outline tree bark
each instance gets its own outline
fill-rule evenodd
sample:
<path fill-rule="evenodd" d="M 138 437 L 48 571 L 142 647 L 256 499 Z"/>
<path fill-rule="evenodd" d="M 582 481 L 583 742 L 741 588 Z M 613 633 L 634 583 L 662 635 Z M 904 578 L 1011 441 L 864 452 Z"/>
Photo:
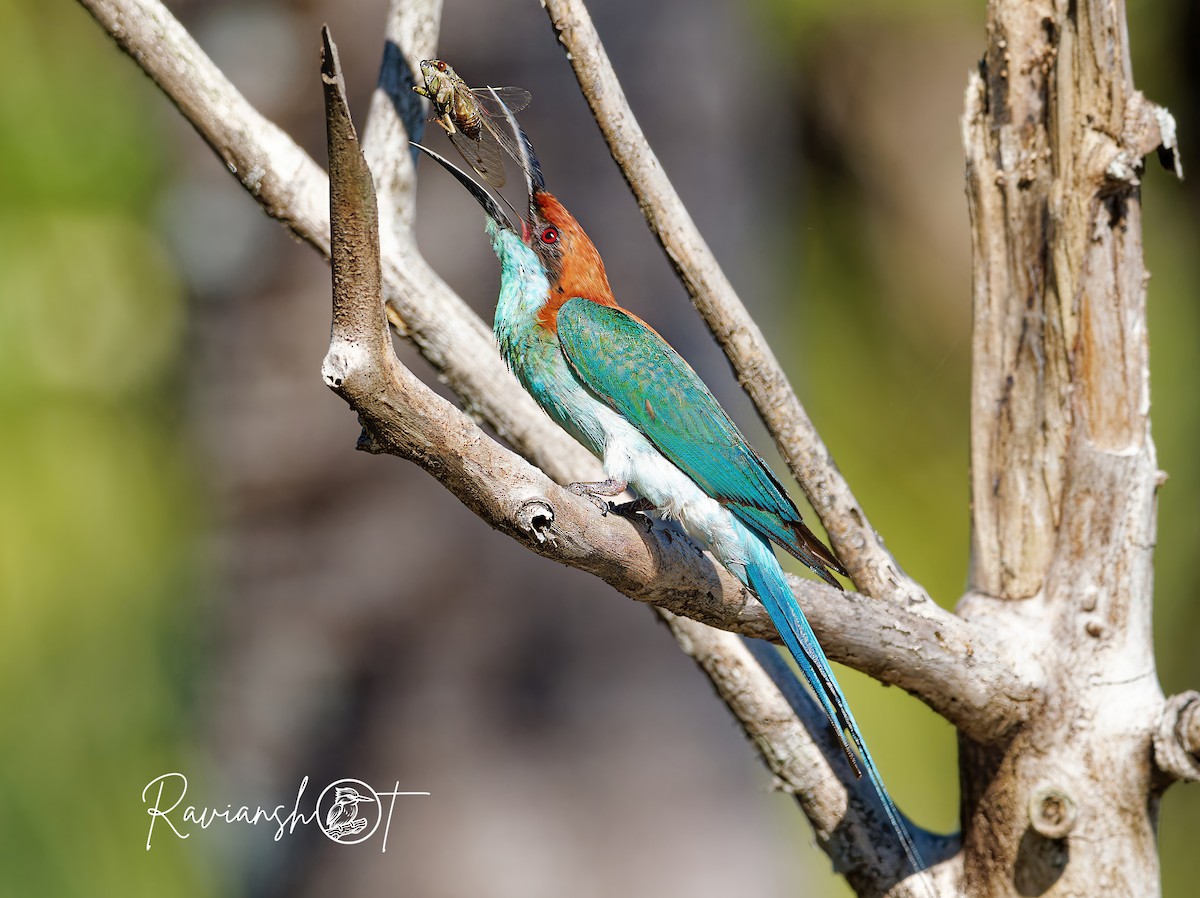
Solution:
<path fill-rule="evenodd" d="M 978 73 L 970 75 L 963 126 L 974 254 L 974 363 L 972 389 L 972 519 L 971 590 L 957 611 L 1005 641 L 1042 687 L 1037 707 L 1011 740 L 987 746 L 960 736 L 965 891 L 970 895 L 1153 895 L 1158 893 L 1152 739 L 1164 706 L 1154 667 L 1150 627 L 1156 489 L 1160 479 L 1149 422 L 1149 376 L 1138 172 L 1144 155 L 1164 143 L 1166 115 L 1133 90 L 1123 7 L 1120 3 L 993 0 L 987 12 L 988 51 Z"/>

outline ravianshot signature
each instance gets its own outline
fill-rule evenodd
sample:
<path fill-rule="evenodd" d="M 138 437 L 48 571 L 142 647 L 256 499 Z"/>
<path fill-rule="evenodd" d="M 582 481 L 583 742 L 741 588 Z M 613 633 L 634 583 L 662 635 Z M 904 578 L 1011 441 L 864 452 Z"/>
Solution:
<path fill-rule="evenodd" d="M 188 780 L 185 774 L 173 772 L 154 777 L 143 790 L 142 799 L 150 819 L 145 849 L 150 850 L 156 827 L 166 826 L 177 838 L 188 839 L 196 829 L 205 830 L 215 823 L 257 825 L 265 823 L 276 825 L 273 838 L 277 842 L 300 826 L 317 825 L 329 839 L 340 844 L 359 844 L 371 839 L 383 824 L 381 851 L 386 852 L 388 835 L 397 800 L 400 796 L 429 796 L 428 791 L 401 791 L 397 781 L 392 790 L 377 790 L 365 782 L 350 778 L 336 780 L 324 788 L 308 811 L 305 796 L 309 783 L 307 776 L 302 779 L 290 810 L 282 804 L 269 808 L 228 803 L 224 808 L 183 804 L 188 790 Z"/>

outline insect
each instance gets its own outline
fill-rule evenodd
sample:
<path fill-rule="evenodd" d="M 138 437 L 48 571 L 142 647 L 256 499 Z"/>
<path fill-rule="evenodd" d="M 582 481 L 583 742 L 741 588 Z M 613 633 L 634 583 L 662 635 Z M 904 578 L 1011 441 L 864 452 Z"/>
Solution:
<path fill-rule="evenodd" d="M 496 189 L 505 185 L 505 174 L 501 149 L 520 166 L 521 156 L 513 138 L 495 119 L 504 117 L 500 101 L 513 113 L 526 108 L 531 100 L 531 94 L 525 90 L 513 87 L 491 88 L 470 88 L 449 64 L 438 58 L 420 62 L 425 87 L 414 86 L 412 90 L 432 101 L 437 120 L 462 156 L 475 171 Z"/>

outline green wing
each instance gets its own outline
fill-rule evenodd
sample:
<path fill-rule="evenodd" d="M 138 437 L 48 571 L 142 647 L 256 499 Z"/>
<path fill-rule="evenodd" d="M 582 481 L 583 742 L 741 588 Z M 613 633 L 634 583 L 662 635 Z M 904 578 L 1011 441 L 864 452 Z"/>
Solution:
<path fill-rule="evenodd" d="M 700 487 L 731 510 L 749 526 L 783 546 L 832 583 L 824 565 L 845 574 L 835 557 L 805 526 L 798 511 L 768 467 L 754 451 L 693 369 L 652 329 L 623 310 L 575 298 L 562 305 L 557 320 L 559 340 L 567 360 L 580 380 L 607 404 L 636 426 L 663 455 L 693 479 Z"/>

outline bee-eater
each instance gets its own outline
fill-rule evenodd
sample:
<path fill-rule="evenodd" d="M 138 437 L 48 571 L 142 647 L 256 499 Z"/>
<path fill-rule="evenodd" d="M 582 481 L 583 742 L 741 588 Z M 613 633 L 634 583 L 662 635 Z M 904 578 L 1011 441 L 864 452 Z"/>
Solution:
<path fill-rule="evenodd" d="M 476 181 L 434 152 L 419 147 L 454 175 L 480 202 L 488 216 L 486 230 L 501 265 L 501 282 L 493 333 L 508 367 L 546 413 L 604 463 L 605 482 L 570 484 L 571 491 L 590 498 L 603 512 L 652 510 L 677 521 L 760 599 L 828 718 L 857 777 L 865 770 L 914 870 L 925 868 L 882 780 L 828 662 L 786 580 L 771 543 L 783 546 L 831 586 L 841 589 L 832 572 L 848 576 L 834 554 L 809 530 L 789 495 L 686 361 L 649 325 L 616 303 L 598 250 L 566 208 L 547 189 L 531 144 L 512 115 L 507 120 L 518 137 L 528 192 L 528 212 L 515 224 Z M 630 489 L 640 498 L 620 507 L 604 500 Z"/>

